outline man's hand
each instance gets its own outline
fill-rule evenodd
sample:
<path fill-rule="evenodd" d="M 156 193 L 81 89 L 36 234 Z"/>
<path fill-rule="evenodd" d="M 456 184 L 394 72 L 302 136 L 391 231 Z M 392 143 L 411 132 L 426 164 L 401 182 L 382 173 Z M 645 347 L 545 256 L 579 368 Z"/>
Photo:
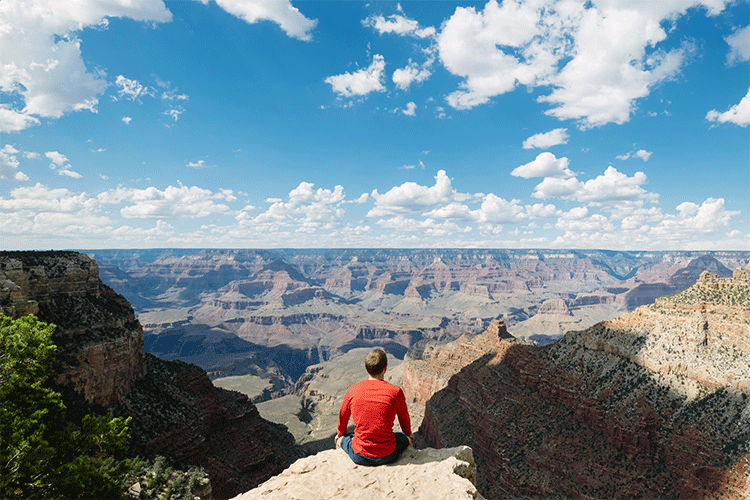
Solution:
<path fill-rule="evenodd" d="M 411 447 L 414 447 L 414 440 L 412 435 L 408 435 L 409 442 Z"/>
<path fill-rule="evenodd" d="M 335 449 L 341 448 L 340 447 L 340 441 L 342 436 L 336 436 L 335 439 Z"/>

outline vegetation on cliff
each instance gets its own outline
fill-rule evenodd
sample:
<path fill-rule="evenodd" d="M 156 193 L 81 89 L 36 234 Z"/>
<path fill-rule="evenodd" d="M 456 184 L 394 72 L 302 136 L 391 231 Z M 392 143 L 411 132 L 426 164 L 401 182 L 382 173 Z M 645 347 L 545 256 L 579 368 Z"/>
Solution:
<path fill-rule="evenodd" d="M 121 484 L 130 466 L 130 461 L 122 459 L 128 438 L 129 418 L 113 418 L 111 414 L 100 416 L 88 414 L 78 419 L 67 411 L 61 395 L 47 383 L 49 369 L 56 347 L 51 338 L 56 326 L 38 321 L 32 314 L 15 320 L 0 314 L 0 498 L 112 498 L 120 496 Z"/>

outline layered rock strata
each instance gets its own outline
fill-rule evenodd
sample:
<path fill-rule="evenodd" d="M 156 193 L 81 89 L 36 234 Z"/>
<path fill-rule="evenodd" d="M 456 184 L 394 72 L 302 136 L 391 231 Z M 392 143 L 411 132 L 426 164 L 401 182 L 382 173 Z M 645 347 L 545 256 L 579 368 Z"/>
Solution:
<path fill-rule="evenodd" d="M 750 284 L 740 271 L 729 282 L 708 273 L 686 290 L 614 320 L 602 322 L 586 330 L 568 333 L 558 343 L 541 348 L 502 340 L 450 379 L 446 388 L 435 393 L 427 403 L 421 431 L 431 447 L 452 446 L 465 443 L 473 447 L 478 466 L 478 489 L 488 498 L 611 498 L 747 499 L 750 495 L 750 297 Z"/>
<path fill-rule="evenodd" d="M 89 401 L 105 405 L 113 404 L 123 397 L 146 372 L 142 329 L 127 301 L 100 281 L 98 266 L 90 257 L 72 252 L 0 252 L 0 304 L 3 314 L 16 318 L 33 313 L 43 322 L 54 323 L 57 327 L 53 336 L 57 349 L 52 379 L 58 385 L 71 385 Z"/>
<path fill-rule="evenodd" d="M 290 500 L 294 499 L 325 500 L 337 498 L 360 499 L 427 500 L 484 500 L 474 485 L 476 470 L 471 448 L 464 446 L 440 450 L 430 449 L 416 450 L 410 447 L 397 462 L 388 466 L 366 467 L 355 465 L 341 449 L 325 451 L 297 461 L 285 471 L 254 489 L 238 496 L 233 500 Z"/>
<path fill-rule="evenodd" d="M 208 473 L 214 498 L 227 498 L 254 487 L 285 469 L 303 453 L 295 447 L 294 438 L 285 427 L 262 419 L 256 408 L 244 394 L 214 387 L 205 371 L 196 366 L 178 361 L 167 362 L 146 354 L 148 372 L 120 402 L 112 408 L 116 415 L 134 417 L 130 427 L 131 441 L 130 446 L 137 454 L 146 456 L 167 455 L 183 463 L 203 467 Z"/>
<path fill-rule="evenodd" d="M 97 264 L 90 257 L 72 252 L 0 252 L 0 305 L 4 314 L 16 317 L 34 313 L 40 320 L 57 325 L 53 338 L 57 346 L 52 379 L 62 391 L 69 412 L 77 414 L 81 412 L 111 410 L 116 416 L 131 416 L 129 448 L 131 453 L 148 456 L 164 455 L 183 464 L 203 466 L 208 473 L 214 498 L 227 498 L 253 487 L 280 472 L 301 455 L 291 434 L 282 426 L 263 420 L 254 405 L 243 394 L 214 387 L 205 371 L 196 366 L 177 361 L 167 362 L 145 353 L 142 329 L 129 303 L 99 280 Z"/>

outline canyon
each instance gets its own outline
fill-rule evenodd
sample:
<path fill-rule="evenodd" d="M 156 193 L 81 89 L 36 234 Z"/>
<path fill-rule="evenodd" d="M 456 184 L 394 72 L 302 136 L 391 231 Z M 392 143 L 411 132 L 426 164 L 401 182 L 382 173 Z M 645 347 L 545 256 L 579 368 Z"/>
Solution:
<path fill-rule="evenodd" d="M 725 279 L 704 270 L 697 282 L 681 292 L 661 298 L 634 311 L 583 330 L 568 332 L 560 341 L 548 346 L 524 345 L 504 332 L 504 325 L 495 324 L 480 335 L 458 339 L 446 345 L 426 349 L 423 355 L 404 364 L 403 386 L 408 398 L 425 403 L 425 415 L 420 430 L 430 447 L 471 445 L 478 465 L 477 486 L 486 498 L 606 498 L 746 499 L 750 494 L 750 266 Z"/>
<path fill-rule="evenodd" d="M 178 361 L 165 361 L 144 352 L 143 332 L 133 310 L 125 299 L 100 281 L 97 263 L 87 256 L 72 252 L 0 252 L 0 313 L 15 318 L 32 313 L 42 321 L 57 325 L 52 340 L 57 346 L 51 377 L 69 412 L 100 414 L 109 410 L 116 416 L 131 417 L 129 454 L 149 457 L 164 455 L 177 463 L 202 466 L 208 472 L 214 498 L 226 498 L 244 491 L 279 473 L 303 454 L 295 445 L 293 436 L 282 426 L 262 419 L 254 405 L 242 394 L 214 387 L 205 371 L 196 366 Z"/>
<path fill-rule="evenodd" d="M 503 320 L 514 336 L 526 342 L 544 345 L 558 340 L 567 330 L 582 329 L 654 301 L 655 297 L 685 289 L 706 269 L 719 276 L 730 276 L 731 270 L 750 261 L 750 252 L 632 252 L 549 250 L 437 249 L 215 250 L 152 249 L 148 250 L 88 250 L 83 252 L 98 261 L 102 280 L 130 301 L 143 327 L 145 350 L 167 360 L 179 359 L 202 366 L 212 379 L 250 374 L 272 382 L 274 387 L 265 398 L 288 394 L 307 367 L 336 357 L 353 349 L 380 345 L 400 359 L 420 341 L 450 341 L 465 333 L 480 334 L 494 319 Z"/>
<path fill-rule="evenodd" d="M 16 317 L 30 313 L 59 326 L 53 338 L 59 347 L 52 378 L 72 403 L 131 416 L 131 454 L 165 454 L 179 463 L 205 466 L 216 498 L 246 493 L 310 453 L 310 468 L 326 471 L 340 398 L 348 385 L 363 378 L 362 358 L 372 346 L 384 346 L 390 357 L 387 380 L 401 385 L 406 393 L 419 448 L 471 447 L 476 465 L 476 490 L 486 498 L 747 498 L 750 493 L 750 288 L 750 252 L 642 252 L 329 250 L 325 251 L 120 251 L 98 252 L 0 252 L 0 305 L 4 314 Z M 103 253 L 101 268 L 91 254 Z"/>

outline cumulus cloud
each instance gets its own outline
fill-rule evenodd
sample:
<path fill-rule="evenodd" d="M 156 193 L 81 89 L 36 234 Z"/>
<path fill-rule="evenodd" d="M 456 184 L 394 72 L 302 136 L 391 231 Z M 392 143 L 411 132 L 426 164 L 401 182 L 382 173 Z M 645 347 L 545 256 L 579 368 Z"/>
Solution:
<path fill-rule="evenodd" d="M 126 117 L 122 117 L 122 121 L 127 125 L 129 125 L 132 120 L 132 118 L 130 117 L 124 116 Z"/>
<path fill-rule="evenodd" d="M 288 36 L 306 41 L 312 40 L 312 30 L 317 26 L 317 20 L 307 18 L 296 8 L 292 6 L 290 0 L 215 0 L 216 4 L 227 12 L 243 20 L 249 24 L 253 24 L 262 21 L 270 21 L 276 23 Z M 209 0 L 198 0 L 207 5 Z"/>
<path fill-rule="evenodd" d="M 375 207 L 368 212 L 367 217 L 380 217 L 405 213 L 425 211 L 449 204 L 453 201 L 456 191 L 452 188 L 451 181 L 444 170 L 439 170 L 435 179 L 435 185 L 430 187 L 411 182 L 407 182 L 401 185 L 392 188 L 384 194 L 378 193 L 377 189 L 370 194 L 375 201 Z"/>
<path fill-rule="evenodd" d="M 366 95 L 373 91 L 382 92 L 386 90 L 382 83 L 385 67 L 385 62 L 383 56 L 379 54 L 375 54 L 369 67 L 350 73 L 346 73 L 327 77 L 324 81 L 332 86 L 333 91 L 344 97 L 361 96 Z"/>
<path fill-rule="evenodd" d="M 402 114 L 409 116 L 416 116 L 416 111 L 417 105 L 413 102 L 408 102 L 407 105 L 406 109 L 402 110 Z"/>
<path fill-rule="evenodd" d="M 651 228 L 650 234 L 661 239 L 683 241 L 688 241 L 695 236 L 718 233 L 729 224 L 731 217 L 739 215 L 740 211 L 729 211 L 724 208 L 724 198 L 708 198 L 700 205 L 690 202 L 684 202 L 677 206 L 678 214 L 665 214 L 659 222 Z"/>
<path fill-rule="evenodd" d="M 748 92 L 737 105 L 735 105 L 725 112 L 719 112 L 715 110 L 709 111 L 706 116 L 707 121 L 721 123 L 732 123 L 744 127 L 750 124 L 750 87 Z"/>
<path fill-rule="evenodd" d="M 0 91 L 8 93 L 18 105 L 0 105 L 0 132 L 18 131 L 39 122 L 38 117 L 57 118 L 66 113 L 84 110 L 95 112 L 99 97 L 108 86 L 102 72 L 89 72 L 83 60 L 77 33 L 85 27 L 99 25 L 109 17 L 127 17 L 137 21 L 162 22 L 171 20 L 171 14 L 160 0 L 135 0 L 128 2 L 101 2 L 94 0 L 83 0 L 72 3 L 35 0 L 3 0 L 0 7 Z"/>
<path fill-rule="evenodd" d="M 236 200 L 231 191 L 223 190 L 215 193 L 209 190 L 194 186 L 190 187 L 182 186 L 169 186 L 162 191 L 155 187 L 142 189 L 120 187 L 97 195 L 97 201 L 102 204 L 110 204 L 133 203 L 120 209 L 120 214 L 126 218 L 162 218 L 169 217 L 187 219 L 205 217 L 217 213 L 229 213 L 230 209 L 226 204 L 216 203 L 216 200 L 232 201 Z"/>
<path fill-rule="evenodd" d="M 45 157 L 46 157 L 52 161 L 55 166 L 61 166 L 69 161 L 66 156 L 56 151 L 50 151 L 45 153 Z"/>
<path fill-rule="evenodd" d="M 535 148 L 544 149 L 557 145 L 567 143 L 568 135 L 566 128 L 558 128 L 548 132 L 536 134 L 526 139 L 523 143 L 523 149 L 531 149 Z"/>
<path fill-rule="evenodd" d="M 532 196 L 536 198 L 543 199 L 558 197 L 563 199 L 572 200 L 593 205 L 613 205 L 625 203 L 630 203 L 639 206 L 646 202 L 656 203 L 658 199 L 658 194 L 648 192 L 640 186 L 647 183 L 647 176 L 642 172 L 636 172 L 631 178 L 611 166 L 606 169 L 604 174 L 584 182 L 574 178 L 564 179 L 547 177 L 536 187 Z"/>
<path fill-rule="evenodd" d="M 36 213 L 43 212 L 58 212 L 68 214 L 74 212 L 89 212 L 98 207 L 99 203 L 84 193 L 76 194 L 64 188 L 51 189 L 39 183 L 33 186 L 21 187 L 11 190 L 9 199 L 0 199 L 0 212 L 20 212 L 31 211 Z"/>
<path fill-rule="evenodd" d="M 545 152 L 538 155 L 534 161 L 518 167 L 511 172 L 511 176 L 521 177 L 526 179 L 536 177 L 547 177 L 566 178 L 576 176 L 568 167 L 569 163 L 568 158 L 564 157 L 557 159 L 553 153 Z"/>
<path fill-rule="evenodd" d="M 20 152 L 8 143 L 0 150 L 0 179 L 6 180 L 27 181 L 29 176 L 18 170 L 20 164 L 16 155 Z"/>
<path fill-rule="evenodd" d="M 396 69 L 392 76 L 392 80 L 396 85 L 396 87 L 402 90 L 408 90 L 412 83 L 420 83 L 428 79 L 432 75 L 430 68 L 435 59 L 430 59 L 421 66 L 409 59 L 407 66 L 403 68 Z"/>
<path fill-rule="evenodd" d="M 745 26 L 745 27 L 737 30 L 731 35 L 727 36 L 725 40 L 729 46 L 730 50 L 727 56 L 727 63 L 730 65 L 750 60 L 750 26 Z"/>
<path fill-rule="evenodd" d="M 500 6 L 496 0 L 490 0 L 482 9 L 459 7 L 445 23 L 437 37 L 440 59 L 448 71 L 465 79 L 457 90 L 447 96 L 448 103 L 456 109 L 467 109 L 486 103 L 493 97 L 514 90 L 518 85 L 552 87 L 552 93 L 540 96 L 538 100 L 553 106 L 546 113 L 561 120 L 576 119 L 582 128 L 596 127 L 612 122 L 620 124 L 629 120 L 637 100 L 647 96 L 655 86 L 674 77 L 689 58 L 693 48 L 687 43 L 667 51 L 655 46 L 668 37 L 662 25 L 683 15 L 694 3 L 677 0 L 661 0 L 657 2 L 593 2 L 577 1 L 523 2 L 519 0 L 504 0 Z M 704 0 L 701 4 L 707 7 L 710 15 L 720 12 L 726 4 L 725 0 Z"/>
<path fill-rule="evenodd" d="M 345 195 L 342 186 L 336 185 L 333 190 L 320 188 L 314 190 L 314 184 L 306 182 L 301 182 L 298 187 L 290 191 L 286 202 L 280 199 L 266 199 L 271 205 L 264 213 L 254 216 L 244 209 L 235 217 L 243 227 L 252 227 L 259 230 L 272 231 L 278 231 L 282 228 L 294 228 L 294 232 L 309 233 L 314 233 L 322 229 L 335 229 L 343 218 L 345 211 L 342 206 L 345 202 Z M 368 199 L 363 195 L 354 203 L 363 203 Z"/>

